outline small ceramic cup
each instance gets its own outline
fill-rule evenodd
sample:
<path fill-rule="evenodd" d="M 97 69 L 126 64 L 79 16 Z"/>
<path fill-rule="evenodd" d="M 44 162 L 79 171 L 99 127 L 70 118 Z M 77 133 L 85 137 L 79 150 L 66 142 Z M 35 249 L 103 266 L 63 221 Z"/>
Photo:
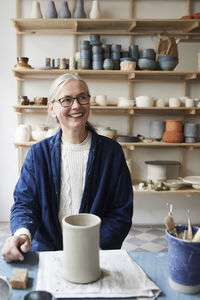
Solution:
<path fill-rule="evenodd" d="M 166 105 L 165 100 L 164 98 L 157 98 L 155 101 L 155 106 L 158 107 L 165 107 L 165 103 Z"/>
<path fill-rule="evenodd" d="M 170 99 L 169 97 L 169 107 L 180 107 L 181 103 L 180 99 L 175 97 L 171 97 Z"/>
<path fill-rule="evenodd" d="M 193 107 L 194 105 L 194 100 L 190 98 L 186 98 L 188 99 L 185 99 L 185 107 Z"/>
<path fill-rule="evenodd" d="M 107 104 L 107 96 L 105 95 L 96 95 L 96 104 L 102 106 L 106 106 Z"/>
<path fill-rule="evenodd" d="M 38 291 L 32 291 L 25 295 L 24 300 L 34 300 L 41 299 L 52 300 L 56 300 L 56 299 L 51 293 L 46 291 L 41 291 L 42 290 Z"/>

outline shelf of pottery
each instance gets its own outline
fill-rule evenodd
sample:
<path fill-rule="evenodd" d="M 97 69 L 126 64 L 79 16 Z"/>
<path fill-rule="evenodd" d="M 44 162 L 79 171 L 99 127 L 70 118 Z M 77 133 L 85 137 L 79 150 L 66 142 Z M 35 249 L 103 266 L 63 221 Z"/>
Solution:
<path fill-rule="evenodd" d="M 164 149 L 178 149 L 178 161 L 174 160 L 144 161 L 147 174 L 143 180 L 134 180 L 136 193 L 198 193 L 198 189 L 178 178 L 180 174 L 184 176 L 185 149 L 192 150 L 200 148 L 198 123 L 200 110 L 200 101 L 197 94 L 193 97 L 185 96 L 190 94 L 191 84 L 199 82 L 200 72 L 196 71 L 188 72 L 174 70 L 178 63 L 177 45 L 171 45 L 177 42 L 198 40 L 200 29 L 197 13 L 190 18 L 191 14 L 192 1 L 187 0 L 187 17 L 176 19 L 135 19 L 135 6 L 137 1 L 129 0 L 123 2 L 129 15 L 125 18 L 114 18 L 111 14 L 104 17 L 102 8 L 110 2 L 116 4 L 123 1 L 92 1 L 82 0 L 63 2 L 49 1 L 42 3 L 38 1 L 30 1 L 27 11 L 31 11 L 30 15 L 21 16 L 23 0 L 16 0 L 16 18 L 12 19 L 17 35 L 17 62 L 12 71 L 17 80 L 17 104 L 13 108 L 18 116 L 18 125 L 15 136 L 15 145 L 18 150 L 19 171 L 23 162 L 23 151 L 39 140 L 55 133 L 57 129 L 46 126 L 40 122 L 40 116 L 47 116 L 47 97 L 43 95 L 34 96 L 24 96 L 25 83 L 35 82 L 49 85 L 53 79 L 66 72 L 78 74 L 90 82 L 99 82 L 105 86 L 107 82 L 126 84 L 126 96 L 112 96 L 112 90 L 107 95 L 93 92 L 91 99 L 91 112 L 94 119 L 102 115 L 117 118 L 125 117 L 127 126 L 124 132 L 120 132 L 111 126 L 96 126 L 97 132 L 117 140 L 123 147 L 131 173 L 132 175 L 134 162 L 132 158 L 133 150 L 156 149 L 160 152 Z M 70 37 L 71 55 L 65 58 L 47 57 L 40 58 L 41 64 L 38 68 L 31 61 L 33 57 L 22 56 L 22 39 L 30 37 L 40 37 L 40 35 Z M 135 86 L 142 83 L 147 85 L 160 82 L 183 84 L 181 97 L 174 96 L 165 98 L 154 96 L 134 95 Z M 156 49 L 149 48 L 141 49 L 133 42 L 136 36 L 163 36 Z M 145 133 L 141 132 L 134 124 L 134 119 L 150 117 L 154 119 L 146 123 Z M 170 182 L 167 177 L 167 170 L 174 167 L 179 169 L 176 180 Z M 126 47 L 112 41 L 111 36 L 118 38 L 125 35 L 128 39 Z M 38 121 L 35 125 L 26 125 L 24 120 L 27 116 L 32 118 L 36 116 Z M 169 47 L 167 54 L 161 46 L 167 43 Z M 171 134 L 168 129 L 174 127 Z M 168 35 L 172 38 L 162 38 Z M 178 117 L 178 120 L 170 120 Z M 162 121 L 156 119 L 162 117 Z M 178 36 L 178 41 L 174 38 Z"/>

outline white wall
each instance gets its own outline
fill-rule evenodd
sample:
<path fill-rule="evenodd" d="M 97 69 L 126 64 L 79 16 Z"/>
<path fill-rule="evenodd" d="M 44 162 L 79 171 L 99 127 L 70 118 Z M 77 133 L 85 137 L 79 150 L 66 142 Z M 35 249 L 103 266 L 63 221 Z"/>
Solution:
<path fill-rule="evenodd" d="M 16 83 L 15 79 L 12 75 L 11 68 L 16 62 L 16 53 L 15 30 L 10 20 L 11 18 L 15 18 L 15 0 L 0 1 L 1 27 L 1 45 L 0 49 L 1 65 L 0 73 L 1 81 L 1 87 L 0 91 L 1 99 L 1 109 L 0 128 L 1 132 L 0 163 L 0 191 L 1 195 L 0 200 L 0 221 L 5 221 L 9 220 L 10 208 L 13 202 L 12 195 L 14 187 L 18 177 L 17 152 L 13 145 L 13 141 L 15 129 L 17 122 L 16 114 L 13 112 L 12 105 L 16 104 Z M 174 213 L 177 222 L 186 222 L 186 212 L 187 208 L 191 208 L 191 216 L 194 223 L 199 223 L 199 207 L 200 195 L 194 195 L 190 197 L 183 195 L 159 195 L 135 195 L 134 206 L 135 204 L 134 219 L 134 223 L 157 224 L 162 223 L 167 210 L 166 203 L 169 202 L 174 204 Z M 27 56 L 30 58 L 29 63 L 34 67 L 44 66 L 45 62 L 45 57 L 70 57 L 72 54 L 71 36 L 44 36 L 28 35 L 23 37 L 22 50 L 22 56 Z M 140 18 L 178 18 L 185 13 L 185 1 L 176 0 L 178 1 L 139 0 L 136 6 L 136 16 Z M 134 164 L 134 176 L 142 179 L 146 179 L 146 169 L 145 160 L 156 159 L 172 159 L 179 160 L 181 153 L 177 150 L 167 151 L 169 150 L 149 150 L 145 149 L 132 152 Z M 133 86 L 134 90 L 134 95 L 147 94 L 155 96 L 160 96 L 168 98 L 171 96 L 181 96 L 183 93 L 183 84 L 155 83 L 140 83 Z M 197 53 L 200 52 L 200 44 L 196 43 L 181 43 L 179 46 L 179 52 L 180 62 L 176 70 L 185 71 L 197 71 Z M 103 85 L 97 82 L 88 82 L 92 94 L 107 94 L 110 103 L 116 103 L 118 96 L 127 95 L 128 91 L 127 87 L 127 83 L 117 84 L 108 82 Z M 101 6 L 104 17 L 109 17 L 124 18 L 128 17 L 128 0 L 124 1 L 102 0 Z M 127 118 L 124 116 L 112 117 L 98 116 L 91 114 L 91 119 L 95 124 L 107 126 L 117 129 L 119 134 L 126 134 Z M 32 81 L 24 83 L 22 91 L 24 95 L 28 95 L 31 99 L 35 96 L 46 96 L 51 81 Z M 199 175 L 200 165 L 199 154 L 199 150 L 194 150 L 187 153 L 184 168 L 186 175 Z M 148 122 L 154 118 L 136 117 L 134 121 L 133 134 L 139 134 L 148 135 Z M 146 37 L 145 38 L 137 37 L 135 41 L 141 49 L 150 48 L 155 48 L 156 38 Z M 127 50 L 128 38 L 124 37 L 102 36 L 102 41 L 106 43 L 121 43 L 124 49 Z M 46 122 L 46 115 L 42 118 L 34 117 L 24 117 L 24 122 L 34 124 Z M 29 17 L 32 1 L 30 0 L 21 0 L 24 4 L 23 17 Z M 199 84 L 192 84 L 190 90 L 190 96 L 199 98 L 200 92 Z M 44 13 L 48 2 L 47 0 L 40 0 L 42 11 Z M 200 3 L 194 0 L 194 12 L 200 11 Z M 90 0 L 85 0 L 86 10 L 88 12 L 91 4 Z M 55 0 L 57 8 L 59 10 L 61 0 Z M 81 37 L 81 39 L 89 39 L 89 37 Z M 69 0 L 70 9 L 72 2 Z"/>

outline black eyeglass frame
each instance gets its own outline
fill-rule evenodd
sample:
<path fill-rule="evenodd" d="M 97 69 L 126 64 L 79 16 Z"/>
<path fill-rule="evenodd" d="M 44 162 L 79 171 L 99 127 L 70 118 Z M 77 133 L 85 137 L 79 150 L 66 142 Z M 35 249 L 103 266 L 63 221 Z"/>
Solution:
<path fill-rule="evenodd" d="M 74 100 L 77 100 L 80 105 L 86 105 L 90 103 L 90 99 L 91 95 L 89 94 L 79 94 L 81 95 L 77 95 L 76 97 L 69 96 L 65 96 L 61 98 L 56 100 L 54 99 L 52 102 L 52 103 L 57 102 L 59 102 L 62 107 L 68 107 L 73 106 L 74 102 Z M 83 96 L 86 96 L 88 99 L 89 100 L 85 103 L 81 103 L 79 98 Z M 70 98 L 71 102 L 69 105 L 66 105 L 68 103 L 63 101 L 63 102 L 61 101 L 67 98 Z M 64 106 L 63 104 L 64 102 L 65 104 Z"/>

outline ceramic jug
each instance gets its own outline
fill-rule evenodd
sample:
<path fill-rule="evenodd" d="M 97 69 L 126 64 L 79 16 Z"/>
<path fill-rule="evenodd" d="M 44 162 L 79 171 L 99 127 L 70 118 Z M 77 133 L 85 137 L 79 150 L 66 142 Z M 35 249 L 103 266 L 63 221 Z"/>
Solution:
<path fill-rule="evenodd" d="M 45 15 L 45 18 L 57 18 L 58 16 L 58 15 L 54 1 L 49 1 Z"/>
<path fill-rule="evenodd" d="M 69 9 L 67 1 L 63 1 L 65 2 L 62 2 L 59 13 L 59 18 L 71 18 L 71 13 Z"/>
<path fill-rule="evenodd" d="M 65 280 L 75 283 L 87 283 L 95 281 L 99 279 L 101 275 L 101 272 L 99 264 L 99 231 L 101 220 L 98 216 L 91 214 L 84 213 L 82 214 L 73 215 L 66 217 L 64 217 L 62 221 L 63 231 L 63 276 Z"/>
<path fill-rule="evenodd" d="M 15 142 L 28 142 L 30 139 L 30 131 L 29 126 L 24 124 L 20 124 L 17 128 L 15 134 Z"/>
<path fill-rule="evenodd" d="M 99 0 L 93 0 L 89 16 L 91 19 L 97 19 L 101 18 L 101 12 L 100 7 Z"/>
<path fill-rule="evenodd" d="M 76 4 L 76 8 L 74 12 L 74 16 L 72 17 L 77 18 L 86 18 L 86 14 L 84 8 L 84 0 L 77 0 Z"/>
<path fill-rule="evenodd" d="M 33 1 L 32 6 L 30 18 L 41 18 L 43 17 L 41 11 L 40 7 L 40 3 L 37 1 Z"/>

